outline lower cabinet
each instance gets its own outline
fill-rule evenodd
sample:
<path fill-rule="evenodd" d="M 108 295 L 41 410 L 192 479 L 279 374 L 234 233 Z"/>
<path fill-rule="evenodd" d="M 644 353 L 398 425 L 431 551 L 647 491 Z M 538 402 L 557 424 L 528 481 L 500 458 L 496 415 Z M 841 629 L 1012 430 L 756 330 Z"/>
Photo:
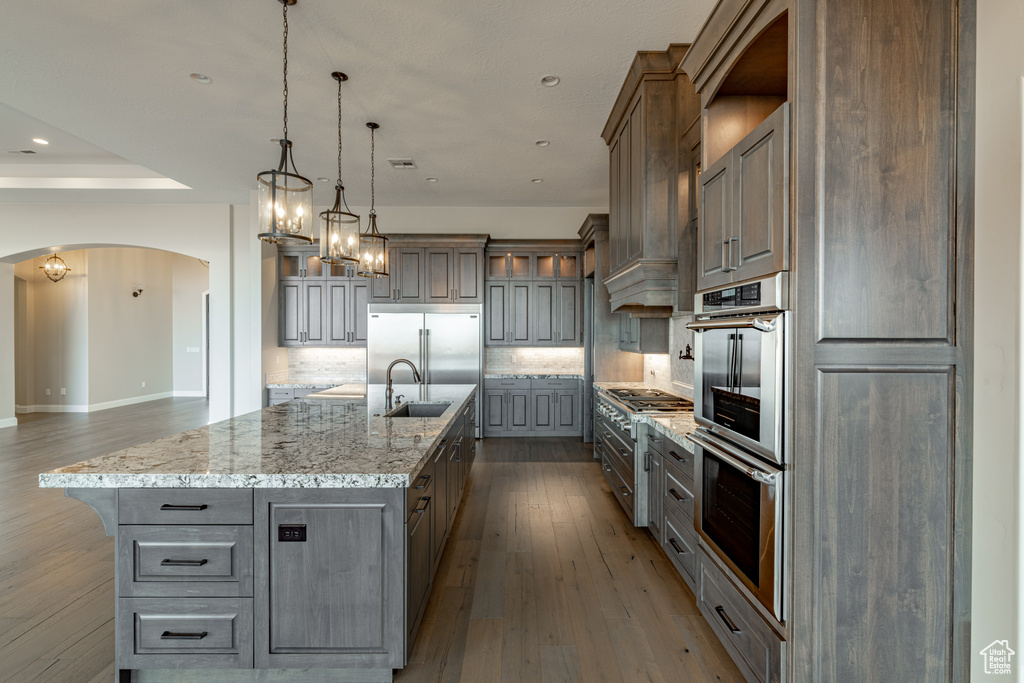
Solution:
<path fill-rule="evenodd" d="M 340 680 L 379 680 L 405 665 L 419 629 L 440 560 L 475 457 L 475 398 L 467 404 L 407 488 L 292 489 L 121 489 L 117 493 L 116 667 L 123 671 L 138 669 L 318 669 Z"/>
<path fill-rule="evenodd" d="M 484 436 L 569 436 L 582 434 L 582 394 L 579 379 L 495 379 L 484 379 Z"/>

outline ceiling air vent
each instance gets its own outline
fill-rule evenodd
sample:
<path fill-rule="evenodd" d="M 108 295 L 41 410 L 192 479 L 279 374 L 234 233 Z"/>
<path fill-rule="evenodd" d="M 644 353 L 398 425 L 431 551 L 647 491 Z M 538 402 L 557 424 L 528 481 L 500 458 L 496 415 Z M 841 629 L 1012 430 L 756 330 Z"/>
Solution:
<path fill-rule="evenodd" d="M 414 169 L 417 167 L 411 158 L 388 158 L 387 161 L 394 169 Z"/>
<path fill-rule="evenodd" d="M 33 155 L 37 153 L 33 150 L 29 150 L 7 149 L 9 150 L 4 150 L 7 154 L 16 155 Z"/>

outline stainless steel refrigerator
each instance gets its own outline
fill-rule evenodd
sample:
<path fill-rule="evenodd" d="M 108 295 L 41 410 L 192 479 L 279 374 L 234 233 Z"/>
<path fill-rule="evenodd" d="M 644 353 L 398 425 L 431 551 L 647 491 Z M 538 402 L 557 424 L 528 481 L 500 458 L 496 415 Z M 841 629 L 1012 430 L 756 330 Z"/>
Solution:
<path fill-rule="evenodd" d="M 367 353 L 367 381 L 371 384 L 385 384 L 388 365 L 397 358 L 407 358 L 418 368 L 425 382 L 435 384 L 477 384 L 477 434 L 479 438 L 483 361 L 483 317 L 482 304 L 371 304 L 368 308 Z M 393 368 L 392 379 L 395 383 L 412 383 L 412 371 L 403 363 Z"/>

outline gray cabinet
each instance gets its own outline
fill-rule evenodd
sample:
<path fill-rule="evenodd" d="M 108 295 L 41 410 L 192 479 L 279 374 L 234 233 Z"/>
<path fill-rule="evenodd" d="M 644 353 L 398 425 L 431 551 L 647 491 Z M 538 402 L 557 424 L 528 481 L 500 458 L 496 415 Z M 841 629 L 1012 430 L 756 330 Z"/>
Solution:
<path fill-rule="evenodd" d="M 355 276 L 352 268 L 325 265 L 319 259 L 319 253 L 316 248 L 279 248 L 278 264 L 279 284 L 279 346 L 365 346 L 368 290 L 369 281 Z"/>
<path fill-rule="evenodd" d="M 391 236 L 392 246 L 389 250 L 389 277 L 374 279 L 369 298 L 372 303 L 484 303 L 484 271 L 482 241 L 454 236 L 450 239 L 425 235 L 411 236 L 396 236 Z M 461 240 L 468 246 L 449 246 Z M 432 246 L 421 246 L 428 243 Z"/>
<path fill-rule="evenodd" d="M 533 338 L 532 330 L 535 321 L 531 318 L 536 298 L 532 291 L 532 283 L 527 281 L 519 282 L 507 281 L 486 281 L 485 286 L 486 297 L 484 314 L 486 321 L 485 346 L 530 346 Z"/>
<path fill-rule="evenodd" d="M 549 436 L 582 434 L 581 389 L 579 379 L 499 379 L 489 378 L 484 380 L 484 436 Z"/>
<path fill-rule="evenodd" d="M 695 261 L 693 253 L 678 251 L 679 235 L 688 222 L 689 207 L 685 191 L 685 182 L 689 167 L 689 148 L 680 145 L 700 112 L 699 100 L 687 74 L 676 68 L 689 46 L 673 44 L 667 51 L 645 51 L 637 53 L 602 132 L 609 151 L 609 275 L 605 280 L 613 312 L 625 305 L 671 307 L 676 305 L 680 268 L 692 272 Z"/>
<path fill-rule="evenodd" d="M 788 269 L 788 152 L 789 148 L 788 105 L 783 104 L 700 176 L 699 245 L 698 290 L 751 279 Z"/>
<path fill-rule="evenodd" d="M 492 280 L 486 282 L 485 287 L 487 294 L 485 313 L 487 320 L 486 346 L 526 346 L 541 347 L 582 345 L 581 282 L 577 280 L 563 280 L 552 279 L 536 281 Z"/>
<path fill-rule="evenodd" d="M 328 314 L 327 321 L 328 327 L 327 346 L 365 346 L 366 342 L 369 281 L 362 278 L 346 278 L 327 280 L 328 299 L 327 304 Z"/>

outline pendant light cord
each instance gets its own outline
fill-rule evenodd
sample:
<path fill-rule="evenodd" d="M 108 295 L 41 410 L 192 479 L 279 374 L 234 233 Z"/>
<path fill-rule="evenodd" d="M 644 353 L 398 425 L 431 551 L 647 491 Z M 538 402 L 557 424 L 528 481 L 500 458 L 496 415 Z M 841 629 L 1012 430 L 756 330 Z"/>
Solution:
<path fill-rule="evenodd" d="M 287 79 L 288 65 L 288 35 L 289 29 L 287 15 L 288 2 L 282 3 L 283 9 L 283 102 L 284 100 L 283 108 L 284 112 L 283 119 L 283 124 L 284 139 L 288 141 L 288 83 Z"/>
<path fill-rule="evenodd" d="M 342 184 L 341 179 L 341 80 L 339 77 L 338 82 L 338 185 Z"/>
<path fill-rule="evenodd" d="M 375 169 L 375 129 L 371 127 L 371 209 L 370 214 L 375 216 L 375 196 L 374 191 Z"/>

